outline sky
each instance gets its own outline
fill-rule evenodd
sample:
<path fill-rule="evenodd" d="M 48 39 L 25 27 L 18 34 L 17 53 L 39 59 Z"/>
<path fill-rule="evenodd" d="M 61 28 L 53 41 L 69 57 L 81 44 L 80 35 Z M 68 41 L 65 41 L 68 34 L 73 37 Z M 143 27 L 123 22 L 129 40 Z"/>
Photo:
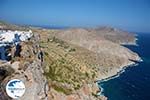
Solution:
<path fill-rule="evenodd" d="M 58 27 L 56 26 L 67 27 L 91 27 L 106 26 L 110 26 L 119 28 L 130 31 L 143 32 L 150 32 L 150 0 L 0 0 L 0 20 L 1 20 L 17 24 L 26 25 L 47 26 L 53 26 Z"/>

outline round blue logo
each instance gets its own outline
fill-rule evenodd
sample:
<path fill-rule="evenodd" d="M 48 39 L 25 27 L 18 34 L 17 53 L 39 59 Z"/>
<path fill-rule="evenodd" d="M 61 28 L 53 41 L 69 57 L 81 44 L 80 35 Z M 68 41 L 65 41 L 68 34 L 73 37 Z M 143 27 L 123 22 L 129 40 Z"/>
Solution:
<path fill-rule="evenodd" d="M 12 79 L 14 80 L 11 80 L 7 83 L 6 88 L 6 92 L 8 95 L 9 96 L 14 99 L 18 98 L 22 96 L 23 96 L 23 95 L 25 92 L 25 86 L 23 82 L 21 80 L 17 79 Z"/>

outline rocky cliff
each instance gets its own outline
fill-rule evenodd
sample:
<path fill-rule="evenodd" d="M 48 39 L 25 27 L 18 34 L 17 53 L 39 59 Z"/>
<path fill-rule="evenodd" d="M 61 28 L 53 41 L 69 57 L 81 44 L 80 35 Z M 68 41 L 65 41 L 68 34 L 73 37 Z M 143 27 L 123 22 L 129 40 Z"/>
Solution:
<path fill-rule="evenodd" d="M 23 81 L 25 85 L 26 89 L 26 91 L 23 97 L 19 98 L 19 100 L 47 100 L 47 98 L 48 84 L 46 79 L 43 74 L 44 73 L 42 65 L 41 59 L 37 59 L 39 58 L 37 57 L 40 51 L 40 49 L 35 36 L 34 38 L 32 37 L 30 41 L 23 42 L 20 44 L 21 48 L 20 56 L 16 56 L 15 52 L 16 52 L 16 49 L 13 49 L 16 47 L 12 47 L 12 53 L 11 51 L 12 55 L 14 55 L 11 60 L 6 62 L 2 64 L 1 65 L 1 71 L 5 70 L 5 73 L 7 72 L 8 74 L 1 74 L 2 79 L 1 80 L 1 89 L 4 91 L 1 91 L 3 95 L 4 93 L 5 95 L 1 96 L 0 100 L 12 100 L 6 94 L 5 89 L 6 84 L 9 80 L 14 79 L 19 79 Z M 7 67 L 8 66 L 10 67 Z"/>

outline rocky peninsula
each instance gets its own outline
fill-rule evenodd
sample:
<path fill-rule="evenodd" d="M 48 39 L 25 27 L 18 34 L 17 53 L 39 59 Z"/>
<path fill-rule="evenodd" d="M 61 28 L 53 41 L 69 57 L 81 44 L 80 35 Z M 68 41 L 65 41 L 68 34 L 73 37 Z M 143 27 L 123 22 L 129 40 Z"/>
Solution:
<path fill-rule="evenodd" d="M 27 35 L 25 40 L 19 41 L 20 48 L 16 55 L 16 51 L 18 50 L 14 42 L 4 49 L 9 55 L 9 59 L 1 59 L 0 66 L 0 77 L 1 85 L 0 92 L 2 96 L 0 98 L 2 100 L 11 100 L 5 92 L 5 84 L 10 80 L 16 78 L 21 80 L 25 83 L 26 91 L 24 95 L 18 100 L 107 100 L 107 98 L 103 96 L 96 95 L 100 92 L 100 90 L 96 83 L 99 80 L 105 79 L 115 75 L 119 72 L 125 67 L 136 63 L 133 61 L 141 61 L 140 57 L 134 52 L 121 45 L 124 44 L 129 44 L 136 45 L 136 39 L 135 34 L 109 27 L 91 28 L 82 28 L 56 29 L 48 29 L 32 27 L 28 27 L 20 26 L 4 23 L 0 23 L 0 27 L 1 31 L 10 31 L 15 32 L 20 31 L 24 33 L 29 32 L 33 35 Z M 5 44 L 1 42 L 4 40 L 0 40 L 0 43 Z M 21 39 L 20 35 L 19 40 Z"/>

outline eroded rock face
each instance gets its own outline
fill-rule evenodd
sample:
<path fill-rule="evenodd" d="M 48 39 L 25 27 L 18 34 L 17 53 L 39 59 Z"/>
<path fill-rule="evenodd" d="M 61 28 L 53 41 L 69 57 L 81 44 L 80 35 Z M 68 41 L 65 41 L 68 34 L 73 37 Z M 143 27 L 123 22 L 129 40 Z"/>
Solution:
<path fill-rule="evenodd" d="M 5 90 L 6 83 L 10 80 L 13 79 L 17 79 L 22 80 L 25 85 L 26 89 L 25 94 L 20 98 L 17 100 L 47 100 L 47 81 L 45 77 L 43 76 L 43 72 L 40 61 L 37 60 L 36 62 L 36 60 L 32 62 L 27 62 L 27 61 L 23 63 L 27 63 L 28 63 L 28 67 L 25 69 L 19 68 L 23 66 L 18 66 L 23 62 L 13 62 L 9 68 L 8 68 L 10 71 L 10 68 L 15 66 L 15 72 L 5 78 L 2 83 L 3 85 L 3 89 Z M 6 72 L 3 70 L 1 70 L 2 73 L 0 74 L 4 74 L 4 77 Z M 27 64 L 24 64 L 23 68 L 25 65 Z M 4 92 L 3 92 L 4 94 L 6 93 Z M 4 100 L 6 100 L 5 98 Z M 2 72 L 3 71 L 5 72 Z M 7 95 L 6 96 L 7 98 Z"/>
<path fill-rule="evenodd" d="M 20 98 L 20 100 L 48 100 L 46 99 L 47 97 L 47 81 L 45 77 L 43 75 L 43 71 L 41 65 L 42 64 L 38 61 L 33 61 L 24 72 L 24 82 L 26 87 L 26 91 L 23 97 Z"/>
<path fill-rule="evenodd" d="M 40 51 L 38 46 L 34 46 L 37 44 L 38 45 L 36 42 L 36 41 L 33 40 L 28 43 L 22 43 L 22 50 L 20 54 L 21 54 L 21 58 L 25 60 L 21 60 L 19 66 L 19 70 L 17 71 L 19 71 L 21 75 L 17 75 L 14 77 L 18 78 L 20 77 L 24 82 L 26 87 L 26 91 L 24 95 L 19 99 L 22 100 L 47 100 L 47 92 L 48 90 L 47 81 L 43 74 L 44 73 L 42 64 L 41 60 L 37 58 L 37 56 Z"/>
<path fill-rule="evenodd" d="M 6 63 L 0 65 L 0 80 L 2 85 L 1 92 L 3 96 L 0 96 L 0 100 L 8 100 L 12 98 L 9 98 L 5 91 L 5 87 L 8 81 L 12 79 L 17 79 L 22 80 L 25 85 L 26 89 L 25 94 L 20 98 L 17 100 L 47 100 L 47 92 L 48 90 L 47 81 L 43 74 L 44 73 L 41 60 L 37 58 L 38 53 L 40 52 L 39 47 L 35 46 L 36 45 L 36 41 L 29 41 L 25 43 L 20 43 L 20 45 L 22 48 L 20 52 L 19 51 L 19 56 L 16 56 L 15 54 L 16 48 L 11 52 L 15 55 L 12 57 L 13 61 L 8 62 L 4 62 Z M 12 70 L 14 71 L 11 71 Z"/>

